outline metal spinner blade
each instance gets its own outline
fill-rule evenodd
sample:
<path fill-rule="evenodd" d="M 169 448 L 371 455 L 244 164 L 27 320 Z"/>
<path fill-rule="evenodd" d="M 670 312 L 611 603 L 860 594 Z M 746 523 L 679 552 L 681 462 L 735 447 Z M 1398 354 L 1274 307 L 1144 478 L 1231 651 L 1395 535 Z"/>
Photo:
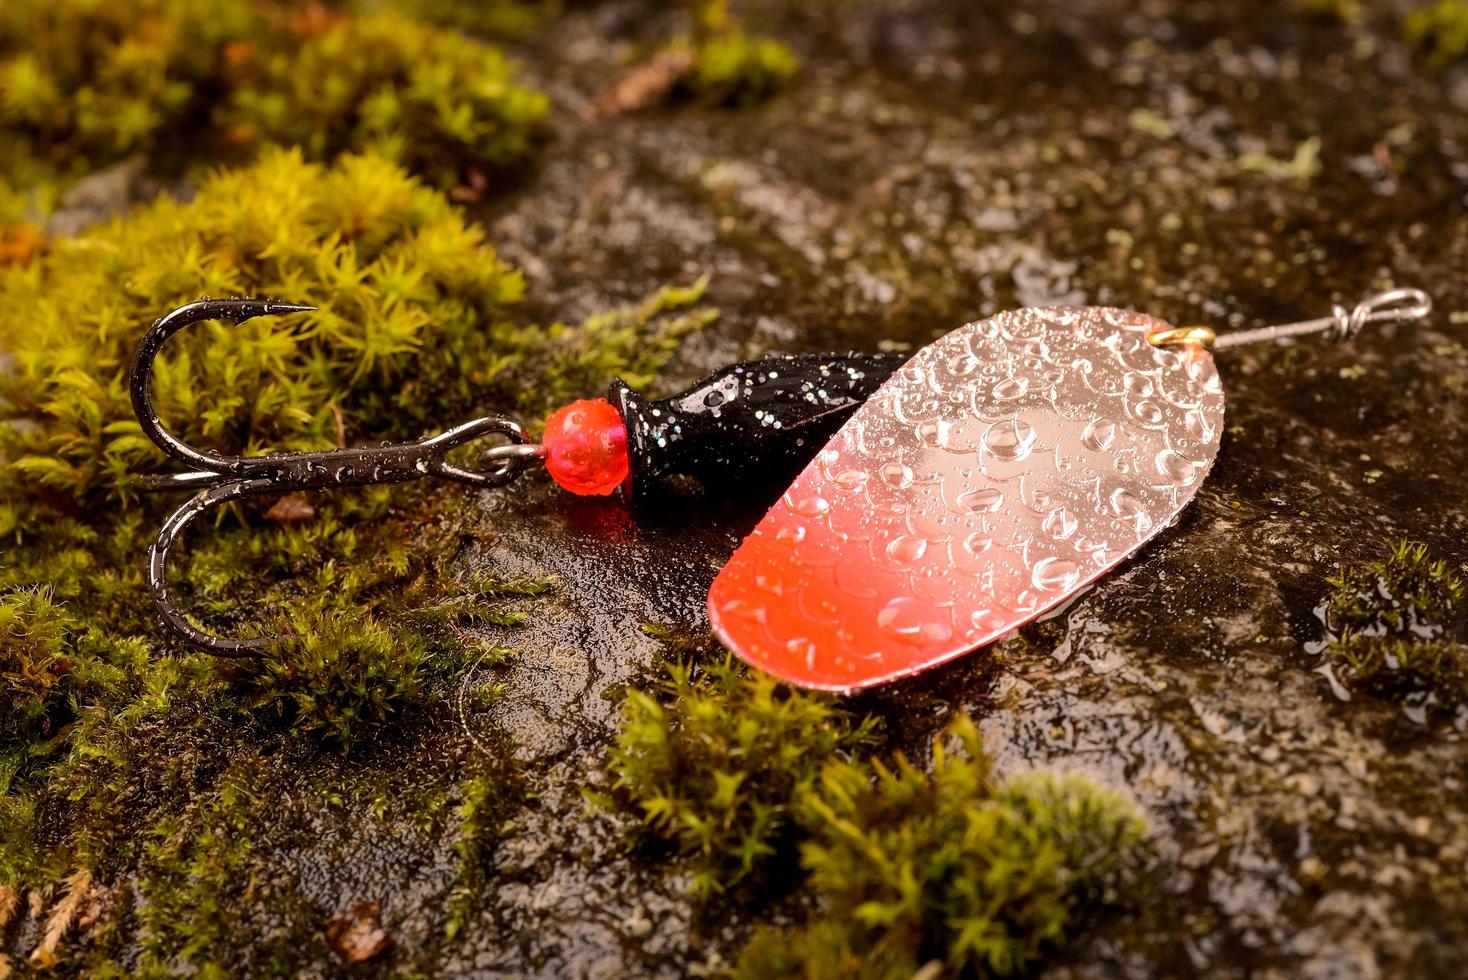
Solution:
<path fill-rule="evenodd" d="M 959 328 L 914 355 L 833 437 L 735 553 L 711 587 L 707 606 L 714 631 L 743 660 L 801 687 L 847 691 L 896 679 L 974 650 L 1055 607 L 1124 560 L 1176 519 L 1198 489 L 1217 455 L 1224 417 L 1224 395 L 1211 355 L 1203 346 L 1157 347 L 1147 335 L 1170 325 L 1146 315 L 1114 308 L 1019 309 Z"/>

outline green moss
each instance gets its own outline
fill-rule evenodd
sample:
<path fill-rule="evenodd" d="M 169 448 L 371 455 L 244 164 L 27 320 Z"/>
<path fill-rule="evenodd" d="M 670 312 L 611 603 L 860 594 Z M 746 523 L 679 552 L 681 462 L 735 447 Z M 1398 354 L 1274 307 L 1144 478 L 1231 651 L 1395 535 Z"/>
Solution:
<path fill-rule="evenodd" d="M 1433 4 L 1409 14 L 1403 22 L 1402 33 L 1405 40 L 1420 52 L 1425 66 L 1432 71 L 1440 71 L 1468 52 L 1468 3 L 1463 0 L 1438 0 Z"/>
<path fill-rule="evenodd" d="M 564 0 L 358 0 L 348 6 L 366 13 L 387 9 L 423 22 L 470 31 L 476 34 L 512 38 L 522 37 L 561 13 L 565 6 Z"/>
<path fill-rule="evenodd" d="M 1445 630 L 1464 597 L 1464 583 L 1443 560 L 1430 554 L 1426 546 L 1404 541 L 1396 543 L 1387 558 L 1347 568 L 1328 581 L 1332 590 L 1323 607 L 1328 627 L 1339 640 L 1346 643 L 1357 637 L 1433 637 Z"/>
<path fill-rule="evenodd" d="M 687 84 L 700 99 L 714 104 L 748 106 L 765 100 L 786 87 L 800 70 L 800 60 L 786 44 L 773 38 L 748 35 L 741 28 L 713 35 L 697 45 L 695 63 Z"/>
<path fill-rule="evenodd" d="M 746 977 L 910 977 L 931 960 L 942 961 L 958 975 L 1009 975 L 1023 971 L 1099 912 L 1129 900 L 1149 859 L 1145 822 L 1134 804 L 1080 776 L 1033 771 L 996 782 L 973 723 L 962 718 L 951 729 L 964 751 L 955 755 L 936 742 L 930 775 L 899 755 L 892 766 L 828 762 L 815 792 L 800 798 L 800 819 L 812 838 L 801 846 L 802 863 L 821 902 L 819 916 L 802 928 L 759 932 L 739 962 L 735 974 Z"/>
<path fill-rule="evenodd" d="M 37 730 L 47 734 L 53 729 L 56 715 L 65 699 L 72 665 L 65 652 L 64 642 L 70 622 L 44 588 L 31 588 L 0 595 L 0 680 L 5 685 L 0 697 L 0 742 Z"/>
<path fill-rule="evenodd" d="M 691 889 L 697 896 L 708 898 L 768 869 L 782 856 L 790 856 L 798 834 L 792 811 L 798 799 L 812 789 L 823 763 L 850 753 L 871 740 L 872 721 L 856 721 L 828 698 L 791 689 L 726 657 L 700 666 L 670 664 L 667 681 L 653 691 L 631 690 L 626 696 L 622 726 L 607 765 L 615 781 L 608 802 L 639 814 L 648 834 L 673 843 L 692 863 Z"/>
<path fill-rule="evenodd" d="M 346 150 L 377 149 L 443 184 L 456 183 L 470 166 L 496 168 L 522 161 L 548 107 L 543 96 L 514 82 L 512 68 L 498 49 L 454 32 L 423 25 L 388 12 L 350 18 L 315 6 L 302 11 L 266 0 L 57 0 L 11 0 L 0 16 L 0 176 L 21 187 L 51 176 L 70 177 L 136 152 L 166 157 L 175 163 L 272 144 L 297 145 L 323 160 Z"/>
<path fill-rule="evenodd" d="M 296 640 L 274 646 L 241 669 L 240 683 L 246 694 L 246 709 L 256 718 L 287 725 L 291 729 L 319 737 L 328 744 L 348 746 L 392 720 L 423 690 L 423 646 L 409 630 L 393 631 L 376 622 L 349 611 L 319 609 L 297 615 L 291 625 Z"/>
<path fill-rule="evenodd" d="M 254 5 L 240 0 L 9 0 L 0 13 L 0 174 L 18 181 L 52 170 L 67 174 L 156 148 L 166 135 L 182 136 L 201 115 L 201 100 L 219 79 L 227 45 L 235 38 L 258 36 L 266 28 Z"/>
<path fill-rule="evenodd" d="M 1337 676 L 1353 688 L 1380 697 L 1421 707 L 1427 717 L 1444 721 L 1451 720 L 1462 706 L 1468 705 L 1468 644 L 1439 641 L 1411 641 L 1366 638 L 1331 648 L 1339 667 Z"/>
<path fill-rule="evenodd" d="M 460 785 L 460 800 L 455 809 L 457 828 L 454 850 L 457 860 L 456 874 L 445 908 L 445 938 L 452 941 L 462 933 L 481 904 L 484 890 L 491 879 L 489 864 L 497 844 L 513 831 L 512 817 L 525 798 L 523 782 L 515 773 L 493 768 L 483 755 L 474 758 L 469 767 L 469 774 Z"/>
<path fill-rule="evenodd" d="M 1461 606 L 1464 596 L 1464 581 L 1423 545 L 1400 541 L 1385 559 L 1346 568 L 1330 581 L 1332 590 L 1321 607 L 1328 634 L 1324 654 L 1336 677 L 1353 689 L 1421 710 L 1425 719 L 1449 719 L 1468 702 L 1468 645 L 1462 642 Z"/>
<path fill-rule="evenodd" d="M 693 6 L 694 31 L 675 36 L 603 92 L 593 110 L 596 115 L 611 116 L 665 102 L 694 100 L 710 106 L 748 107 L 763 102 L 785 88 L 801 69 L 800 59 L 788 45 L 774 38 L 749 33 L 722 0 L 703 0 Z"/>
<path fill-rule="evenodd" d="M 296 150 L 269 153 L 251 167 L 210 177 L 187 204 L 164 199 L 53 247 L 28 265 L 0 269 L 0 298 L 9 370 L 0 376 L 0 583 L 9 655 L 18 649 L 31 682 L 28 697 L 13 700 L 14 742 L 0 750 L 0 882 L 41 890 L 85 868 L 102 880 L 138 879 L 157 915 L 118 919 L 118 947 L 98 953 L 100 964 L 141 943 L 157 971 L 224 961 L 241 944 L 293 955 L 265 922 L 237 925 L 229 943 L 214 945 L 230 908 L 302 901 L 265 866 L 238 826 L 266 820 L 246 799 L 225 799 L 242 785 L 267 801 L 262 758 L 343 746 L 359 761 L 410 723 L 442 716 L 465 668 L 509 656 L 467 626 L 516 624 L 554 587 L 550 579 L 446 578 L 463 535 L 443 503 L 463 490 L 423 483 L 307 497 L 315 515 L 299 525 L 264 519 L 272 500 L 249 501 L 192 530 L 174 571 L 180 601 L 218 632 L 295 632 L 300 638 L 253 661 L 222 661 L 177 645 L 160 633 L 142 577 L 147 542 L 177 498 L 136 493 L 129 476 L 168 466 L 133 422 L 124 387 L 132 348 L 153 317 L 200 294 L 277 296 L 317 303 L 316 315 L 240 325 L 207 325 L 173 339 L 160 360 L 155 394 L 167 423 L 196 445 L 224 453 L 327 447 L 346 442 L 410 438 L 482 412 L 515 407 L 537 413 L 618 373 L 646 377 L 712 312 L 694 310 L 702 288 L 670 289 L 580 324 L 535 327 L 515 315 L 523 283 L 445 197 L 378 156 L 348 156 L 329 166 L 309 163 Z M 463 880 L 474 894 L 486 879 L 487 829 L 465 850 Z M 322 926 L 322 909 L 292 910 L 291 925 Z M 224 801 L 215 817 L 200 810 L 210 800 Z"/>
<path fill-rule="evenodd" d="M 325 947 L 320 936 L 330 913 L 301 898 L 289 873 L 263 860 L 260 845 L 267 837 L 275 847 L 286 848 L 290 838 L 307 836 L 282 824 L 270 809 L 277 776 L 256 750 L 240 752 L 202 800 L 181 814 L 163 817 L 150 828 L 138 886 L 140 901 L 134 922 L 140 954 L 134 972 L 149 977 L 187 975 L 222 978 L 243 972 L 260 975 L 295 975 L 307 964 L 324 959 Z M 241 914 L 244 908 L 269 910 L 265 913 Z"/>
<path fill-rule="evenodd" d="M 446 186 L 454 186 L 525 160 L 549 104 L 543 95 L 515 83 L 512 66 L 499 50 L 459 34 L 388 13 L 359 18 L 332 19 L 295 45 L 262 47 L 234 67 L 230 96 L 217 118 L 231 139 L 249 146 L 260 142 L 303 147 L 314 158 L 327 159 L 345 150 L 372 150 Z"/>

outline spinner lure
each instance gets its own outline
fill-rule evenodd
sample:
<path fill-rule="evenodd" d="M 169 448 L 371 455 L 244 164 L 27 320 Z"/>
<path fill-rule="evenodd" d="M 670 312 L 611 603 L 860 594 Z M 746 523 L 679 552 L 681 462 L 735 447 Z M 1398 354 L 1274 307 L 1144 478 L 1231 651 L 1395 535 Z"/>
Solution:
<path fill-rule="evenodd" d="M 193 625 L 178 609 L 166 582 L 170 549 L 191 521 L 222 503 L 249 496 L 437 477 L 483 487 L 502 487 L 538 458 L 561 486 L 581 495 L 620 492 L 633 504 L 652 498 L 675 476 L 728 485 L 753 477 L 793 481 L 721 571 L 708 592 L 708 615 L 714 631 L 740 658 L 802 687 L 849 691 L 907 676 L 980 647 L 1069 600 L 1172 523 L 1197 492 L 1218 454 L 1226 398 L 1210 349 L 1323 333 L 1346 340 L 1368 324 L 1426 317 L 1432 302 L 1420 289 L 1393 289 L 1316 320 L 1218 335 L 1206 327 L 1177 328 L 1145 314 L 1102 307 L 1023 308 L 960 327 L 911 356 L 814 355 L 777 357 L 730 366 L 673 397 L 651 402 L 616 380 L 605 399 L 576 401 L 551 416 L 540 444 L 530 444 L 520 423 L 503 416 L 486 416 L 414 443 L 230 458 L 190 448 L 162 426 L 151 403 L 152 364 L 166 339 L 191 323 L 303 312 L 311 307 L 255 300 L 206 300 L 179 308 L 156 322 L 139 345 L 130 374 L 133 406 L 143 430 L 165 453 L 195 469 L 145 481 L 153 487 L 199 490 L 164 522 L 149 552 L 148 583 L 165 625 L 178 636 L 217 655 L 248 655 L 287 637 L 218 637 Z M 449 451 L 489 435 L 504 441 L 482 452 L 480 470 L 449 463 Z"/>

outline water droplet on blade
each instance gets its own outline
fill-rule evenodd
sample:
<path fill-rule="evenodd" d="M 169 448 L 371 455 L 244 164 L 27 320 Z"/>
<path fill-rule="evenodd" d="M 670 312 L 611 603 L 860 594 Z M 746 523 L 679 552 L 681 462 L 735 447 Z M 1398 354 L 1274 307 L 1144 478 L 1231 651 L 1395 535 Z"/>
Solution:
<path fill-rule="evenodd" d="M 1022 460 L 1030 454 L 1037 437 L 1035 428 L 1021 419 L 1015 418 L 993 423 L 983 437 L 984 448 L 997 459 L 1010 462 Z"/>
<path fill-rule="evenodd" d="M 1083 432 L 1082 442 L 1087 448 L 1097 451 L 1108 451 L 1114 443 L 1117 427 L 1114 421 L 1104 418 L 1098 418 L 1091 421 Z"/>
<path fill-rule="evenodd" d="M 1050 537 L 1059 540 L 1064 539 L 1075 533 L 1078 523 L 1076 516 L 1069 509 L 1062 507 L 1054 510 L 1048 514 L 1042 523 L 1042 530 Z"/>
<path fill-rule="evenodd" d="M 946 642 L 952 635 L 952 629 L 942 612 L 916 599 L 909 597 L 901 597 L 891 601 L 878 613 L 877 622 L 880 628 L 905 643 L 917 646 Z"/>
<path fill-rule="evenodd" d="M 913 535 L 903 535 L 891 541 L 887 546 L 886 551 L 889 558 L 900 564 L 911 564 L 921 559 L 927 548 L 927 539 Z"/>
<path fill-rule="evenodd" d="M 832 505 L 825 498 L 818 495 L 812 495 L 803 498 L 796 503 L 795 508 L 796 513 L 806 518 L 816 518 L 824 515 L 830 511 Z"/>
<path fill-rule="evenodd" d="M 987 487 L 974 490 L 964 491 L 957 496 L 956 503 L 962 509 L 971 513 L 991 513 L 997 511 L 1003 504 L 1004 496 L 1002 492 L 992 487 Z"/>
<path fill-rule="evenodd" d="M 1079 577 L 1079 567 L 1072 559 L 1052 557 L 1043 559 L 1036 563 L 1031 577 L 1035 587 L 1045 591 L 1063 591 L 1069 589 Z"/>

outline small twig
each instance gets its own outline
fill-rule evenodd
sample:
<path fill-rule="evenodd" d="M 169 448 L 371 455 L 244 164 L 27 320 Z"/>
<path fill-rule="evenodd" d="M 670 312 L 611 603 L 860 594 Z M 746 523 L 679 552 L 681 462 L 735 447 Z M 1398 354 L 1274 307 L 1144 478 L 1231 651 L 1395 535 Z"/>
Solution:
<path fill-rule="evenodd" d="M 336 434 L 336 447 L 339 449 L 346 449 L 346 440 L 344 420 L 343 414 L 336 403 L 333 401 L 327 404 L 334 418 Z"/>

